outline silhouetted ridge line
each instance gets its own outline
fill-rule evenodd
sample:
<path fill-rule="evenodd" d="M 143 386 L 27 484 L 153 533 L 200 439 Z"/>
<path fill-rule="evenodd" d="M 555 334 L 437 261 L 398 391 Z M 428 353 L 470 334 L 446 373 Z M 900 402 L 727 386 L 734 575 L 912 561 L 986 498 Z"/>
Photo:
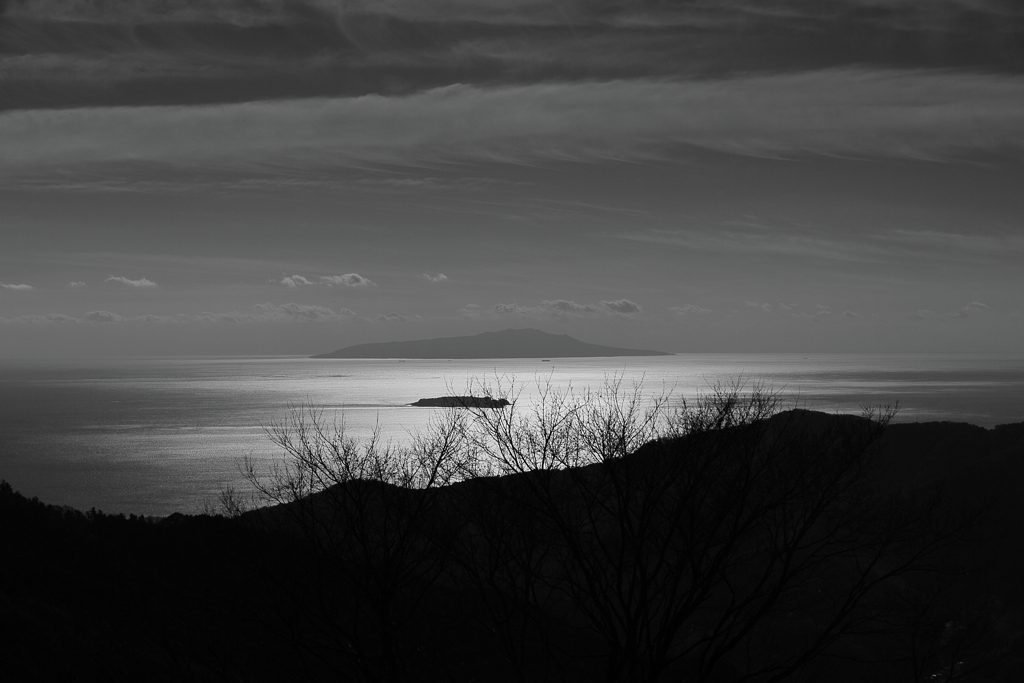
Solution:
<path fill-rule="evenodd" d="M 660 351 L 604 346 L 581 341 L 567 335 L 557 335 L 530 328 L 481 333 L 477 335 L 403 341 L 358 344 L 329 353 L 317 355 L 312 358 L 380 358 L 443 359 L 524 358 L 604 357 L 615 356 L 660 356 L 673 354 Z"/>

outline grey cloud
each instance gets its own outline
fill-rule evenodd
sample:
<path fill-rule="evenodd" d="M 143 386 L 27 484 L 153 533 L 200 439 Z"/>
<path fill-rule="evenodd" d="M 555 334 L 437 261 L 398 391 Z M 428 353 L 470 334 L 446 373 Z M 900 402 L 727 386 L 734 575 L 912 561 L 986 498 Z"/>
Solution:
<path fill-rule="evenodd" d="M 579 304 L 573 301 L 560 299 L 558 300 L 545 300 L 541 302 L 541 308 L 550 311 L 555 311 L 560 313 L 576 315 L 595 314 L 599 312 L 596 306 L 589 304 Z"/>
<path fill-rule="evenodd" d="M 356 273 L 349 273 L 342 275 L 323 276 L 319 278 L 320 282 L 329 286 L 340 285 L 351 287 L 363 288 L 372 286 L 376 286 L 374 282 Z"/>
<path fill-rule="evenodd" d="M 852 311 L 846 310 L 848 311 L 844 311 L 842 315 L 846 317 L 858 317 L 860 316 L 856 313 Z"/>
<path fill-rule="evenodd" d="M 300 286 L 311 286 L 315 284 L 314 282 L 300 275 L 294 275 L 290 276 L 285 276 L 279 283 L 286 286 L 286 287 L 293 288 Z"/>
<path fill-rule="evenodd" d="M 673 230 L 656 229 L 620 234 L 620 238 L 633 241 L 709 251 L 747 253 L 831 260 L 853 263 L 905 263 L 909 260 L 944 261 L 954 260 L 962 264 L 966 258 L 976 262 L 1019 260 L 1024 252 L 1024 236 L 1005 230 L 1000 234 L 956 234 L 933 231 L 915 231 L 903 229 L 860 234 L 855 240 L 848 236 L 831 235 L 809 231 L 804 227 L 788 224 L 774 225 L 766 230 L 764 226 L 732 222 L 726 228 Z M 787 304 L 783 308 L 793 308 L 797 304 Z M 784 233 L 786 239 L 778 239 Z"/>
<path fill-rule="evenodd" d="M 514 303 L 510 304 L 501 303 L 494 306 L 493 311 L 499 315 L 528 315 L 536 310 L 528 307 L 518 305 Z"/>
<path fill-rule="evenodd" d="M 693 304 L 681 304 L 683 305 L 668 308 L 668 310 L 678 315 L 682 316 L 686 315 L 707 313 L 711 312 L 711 309 L 707 309 Z"/>
<path fill-rule="evenodd" d="M 179 316 L 167 316 L 148 314 L 144 314 L 142 315 L 136 316 L 130 319 L 131 321 L 143 323 L 173 323 L 182 322 L 182 318 Z"/>
<path fill-rule="evenodd" d="M 424 278 L 433 283 L 442 282 L 448 279 L 446 275 L 442 273 L 439 273 L 432 275 L 428 273 L 424 273 L 423 276 Z"/>
<path fill-rule="evenodd" d="M 600 301 L 601 305 L 613 312 L 618 314 L 627 315 L 637 314 L 642 312 L 641 306 L 627 299 L 623 298 L 618 300 L 606 301 Z"/>
<path fill-rule="evenodd" d="M 56 313 L 41 315 L 25 315 L 14 318 L 0 318 L 0 322 L 7 323 L 35 324 L 56 323 L 125 323 L 156 324 L 201 322 L 224 323 L 311 322 L 327 322 L 348 320 L 357 317 L 356 313 L 346 307 L 337 311 L 322 306 L 287 303 L 279 305 L 267 303 L 254 305 L 252 313 L 236 312 L 204 312 L 197 314 L 162 315 L 146 314 L 129 317 L 102 310 L 90 311 L 80 318 Z"/>
<path fill-rule="evenodd" d="M 27 284 L 22 284 L 4 283 L 0 282 L 0 288 L 15 291 L 29 291 L 33 289 L 33 287 Z"/>
<path fill-rule="evenodd" d="M 345 286 L 359 288 L 371 287 L 376 285 L 372 281 L 356 273 L 348 273 L 343 275 L 329 275 L 321 276 L 315 280 L 309 279 L 301 275 L 293 275 L 284 277 L 279 283 L 291 288 L 313 286 L 319 284 L 326 286 Z"/>
<path fill-rule="evenodd" d="M 89 312 L 84 315 L 83 318 L 86 322 L 103 323 L 116 323 L 125 322 L 127 319 L 121 316 L 108 311 L 97 310 Z"/>
<path fill-rule="evenodd" d="M 37 315 L 32 314 L 19 316 L 14 318 L 0 318 L 0 322 L 12 324 L 76 324 L 82 321 L 78 319 L 64 314 L 52 313 L 51 314 Z"/>
<path fill-rule="evenodd" d="M 630 315 L 640 313 L 642 309 L 639 305 L 627 299 L 622 299 L 610 301 L 602 301 L 599 305 L 578 303 L 571 300 L 558 299 L 554 300 L 544 300 L 535 306 L 525 306 L 514 303 L 510 304 L 505 303 L 497 304 L 491 311 L 492 315 L 502 316 L 513 315 L 522 317 L 541 318 L 572 316 Z M 482 317 L 483 313 L 478 307 L 467 306 L 460 310 L 460 314 L 469 317 Z"/>
<path fill-rule="evenodd" d="M 745 307 L 757 308 L 765 312 L 771 312 L 771 305 L 768 303 L 761 303 L 750 301 L 746 301 L 742 303 Z"/>
<path fill-rule="evenodd" d="M 250 25 L 267 22 L 283 15 L 287 4 L 279 0 L 209 0 L 202 2 L 190 0 L 16 0 L 5 4 L 7 17 L 52 21 L 81 21 L 95 23 L 148 23 L 156 21 L 179 22 L 207 22 L 216 21 L 241 25 Z"/>
<path fill-rule="evenodd" d="M 393 312 L 388 314 L 381 314 L 377 316 L 377 320 L 383 322 L 405 322 L 408 318 Z"/>
<path fill-rule="evenodd" d="M 242 0 L 7 0 L 0 54 L 0 80 L 5 86 L 3 109 L 210 103 L 415 92 L 454 83 L 499 85 L 640 79 L 716 78 L 727 75 L 821 69 L 848 64 L 1021 73 L 1024 9 L 1008 0 L 694 0 L 676 1 L 630 0 Z"/>
<path fill-rule="evenodd" d="M 977 74 L 837 69 L 817 72 L 692 81 L 623 81 L 486 88 L 454 85 L 407 96 L 294 100 L 186 107 L 140 107 L 13 111 L 0 114 L 0 144 L 8 171 L 113 161 L 201 164 L 299 163 L 348 164 L 361 162 L 420 163 L 433 160 L 646 159 L 663 157 L 674 147 L 693 146 L 748 155 L 846 154 L 912 158 L 953 156 L 971 150 L 1020 150 L 1024 145 L 1024 77 Z M 452 127 L 453 119 L 467 124 Z"/>
<path fill-rule="evenodd" d="M 909 20 L 927 18 L 937 23 L 964 10 L 983 16 L 1012 17 L 1021 15 L 1012 5 L 998 0 L 834 0 L 828 3 L 810 3 L 797 0 L 698 0 L 687 2 L 645 2 L 641 0 L 601 0 L 597 2 L 570 1 L 549 3 L 530 0 L 294 0 L 209 0 L 200 3 L 190 0 L 25 0 L 8 5 L 7 16 L 49 20 L 100 21 L 124 23 L 147 23 L 163 21 L 192 22 L 223 22 L 241 26 L 259 25 L 302 16 L 316 10 L 342 23 L 348 18 L 377 13 L 407 20 L 456 22 L 461 21 L 580 27 L 600 23 L 634 26 L 683 24 L 697 26 L 711 26 L 749 24 L 761 18 L 775 19 L 780 17 L 829 18 L 842 17 L 857 9 L 870 8 L 874 13 L 861 15 L 876 22 L 887 22 L 902 26 Z"/>
<path fill-rule="evenodd" d="M 87 286 L 85 282 L 83 281 L 73 281 L 69 283 L 69 287 L 74 288 L 80 288 L 85 287 Z"/>
<path fill-rule="evenodd" d="M 347 320 L 358 316 L 350 309 L 344 308 L 337 311 L 322 306 L 292 303 L 279 304 L 263 303 L 254 306 L 252 313 L 234 312 L 225 312 L 221 313 L 205 312 L 195 316 L 184 316 L 190 320 L 223 323 L 312 322 L 335 322 Z"/>
<path fill-rule="evenodd" d="M 204 312 L 192 317 L 192 320 L 219 323 L 237 323 L 258 322 L 259 318 L 255 315 L 236 312 L 222 313 Z"/>
<path fill-rule="evenodd" d="M 977 312 L 989 309 L 989 306 L 983 303 L 975 301 L 970 302 L 953 314 L 959 317 L 969 317 L 972 312 Z"/>
<path fill-rule="evenodd" d="M 157 287 L 156 283 L 144 277 L 137 280 L 132 280 L 126 277 L 120 276 L 111 276 L 106 278 L 106 282 L 114 282 L 137 288 L 148 288 Z"/>
<path fill-rule="evenodd" d="M 347 319 L 355 315 L 350 309 L 343 309 L 337 312 L 328 308 L 316 305 L 307 305 L 292 303 L 277 305 L 269 304 L 258 304 L 254 308 L 262 320 L 272 320 L 291 319 L 309 321 L 335 321 Z"/>

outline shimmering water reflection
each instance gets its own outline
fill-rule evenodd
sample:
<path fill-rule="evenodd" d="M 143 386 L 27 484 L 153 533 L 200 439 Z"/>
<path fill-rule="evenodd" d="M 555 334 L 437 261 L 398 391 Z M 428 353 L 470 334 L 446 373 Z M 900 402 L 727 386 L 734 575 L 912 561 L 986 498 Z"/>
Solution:
<path fill-rule="evenodd" d="M 470 379 L 514 378 L 526 404 L 536 399 L 539 384 L 578 391 L 600 388 L 607 378 L 618 377 L 628 386 L 641 381 L 646 395 L 670 393 L 677 399 L 690 398 L 718 383 L 762 382 L 809 409 L 857 413 L 866 405 L 901 403 L 901 421 L 958 420 L 986 426 L 1024 420 L 1024 356 L 942 355 L 788 355 L 690 354 L 665 357 L 581 359 L 461 361 L 331 360 L 296 358 L 224 358 L 0 363 L 0 476 L 28 495 L 76 507 L 153 514 L 198 510 L 227 484 L 244 486 L 236 466 L 246 453 L 270 460 L 278 456 L 260 427 L 285 417 L 290 407 L 307 402 L 324 408 L 328 418 L 342 420 L 351 434 L 365 437 L 378 423 L 385 438 L 401 441 L 425 427 L 433 410 L 407 406 L 418 398 L 464 392 Z"/>

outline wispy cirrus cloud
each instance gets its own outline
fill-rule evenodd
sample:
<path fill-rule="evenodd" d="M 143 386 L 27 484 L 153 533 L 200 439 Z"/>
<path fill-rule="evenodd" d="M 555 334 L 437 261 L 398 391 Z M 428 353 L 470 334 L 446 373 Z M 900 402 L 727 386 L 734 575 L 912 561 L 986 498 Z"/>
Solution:
<path fill-rule="evenodd" d="M 849 68 L 814 72 L 693 81 L 653 80 L 545 84 L 489 88 L 452 85 L 398 98 L 373 95 L 350 98 L 270 101 L 223 105 L 13 111 L 0 114 L 0 144 L 8 172 L 122 161 L 176 164 L 283 164 L 419 163 L 442 160 L 645 159 L 672 156 L 672 150 L 692 146 L 745 155 L 792 156 L 817 153 L 888 157 L 939 158 L 971 151 L 1024 150 L 1024 77 L 949 72 L 877 71 Z M 473 124 L 450 126 L 453 119 Z"/>
<path fill-rule="evenodd" d="M 27 284 L 22 284 L 6 283 L 0 282 L 0 288 L 1 288 L 13 291 L 30 291 L 35 288 Z"/>
<path fill-rule="evenodd" d="M 136 288 L 153 288 L 159 286 L 154 282 L 144 277 L 136 280 L 121 276 L 115 276 L 111 275 L 104 281 L 123 284 L 123 285 Z"/>
<path fill-rule="evenodd" d="M 748 220 L 680 229 L 649 229 L 620 234 L 618 238 L 630 241 L 718 253 L 757 254 L 774 257 L 837 261 L 853 265 L 868 263 L 889 263 L 966 261 L 985 262 L 1019 260 L 1024 254 L 1024 235 L 1019 234 L 1019 229 L 1008 227 L 986 233 L 962 234 L 934 230 L 880 229 L 859 232 L 855 235 L 823 226 L 800 226 L 787 223 L 768 224 Z"/>

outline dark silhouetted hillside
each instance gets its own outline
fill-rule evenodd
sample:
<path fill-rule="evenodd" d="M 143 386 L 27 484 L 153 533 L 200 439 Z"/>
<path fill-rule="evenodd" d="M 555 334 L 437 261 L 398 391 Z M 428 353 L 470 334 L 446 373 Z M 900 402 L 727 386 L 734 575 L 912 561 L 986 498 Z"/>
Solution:
<path fill-rule="evenodd" d="M 674 440 L 651 442 L 615 463 L 613 480 L 599 463 L 574 471 L 535 471 L 519 475 L 476 479 L 422 492 L 360 479 L 285 506 L 255 510 L 235 519 L 177 514 L 162 520 L 70 510 L 29 499 L 0 483 L 0 660 L 6 681 L 104 680 L 173 681 L 384 680 L 507 681 L 524 680 L 589 681 L 604 676 L 607 646 L 594 631 L 582 627 L 576 604 L 558 589 L 528 600 L 509 587 L 577 586 L 555 570 L 562 563 L 559 530 L 543 525 L 529 502 L 555 504 L 564 514 L 556 519 L 583 521 L 597 510 L 598 529 L 614 523 L 614 482 L 656 487 L 666 479 L 661 472 L 685 454 L 726 453 L 747 443 L 741 432 L 701 434 L 699 447 Z M 877 442 L 872 486 L 898 491 L 903 500 L 927 501 L 936 490 L 946 495 L 934 514 L 985 508 L 967 535 L 954 535 L 940 555 L 951 578 L 940 586 L 922 574 L 907 573 L 898 600 L 929 600 L 946 610 L 879 640 L 866 620 L 832 658 L 815 658 L 801 665 L 801 681 L 914 680 L 886 663 L 906 637 L 939 646 L 957 635 L 942 628 L 978 629 L 971 656 L 993 664 L 960 680 L 1011 681 L 1022 662 L 1018 646 L 1024 626 L 1024 511 L 1019 492 L 1024 480 L 1024 423 L 990 428 L 948 423 L 890 424 Z M 812 582 L 788 597 L 785 610 L 767 617 L 747 656 L 779 652 L 811 635 L 826 606 L 813 596 L 829 584 Z M 813 456 L 823 434 L 857 435 L 864 419 L 789 410 L 752 429 L 771 447 L 802 448 L 780 439 L 795 432 L 814 446 L 799 457 Z M 400 633 L 384 634 L 373 615 L 382 590 L 393 590 Z M 501 636 L 522 646 L 517 669 L 497 644 Z M 362 628 L 359 643 L 337 639 L 347 618 Z M 355 662 L 402 661 L 402 667 L 367 672 Z M 840 567 L 825 563 L 816 570 L 837 580 Z M 520 572 L 536 570 L 545 580 L 533 584 Z M 757 486 L 787 484 L 770 473 Z M 351 544 L 375 538 L 379 541 L 361 550 Z M 713 680 L 730 680 L 728 664 Z M 364 558 L 360 562 L 338 565 L 341 557 Z M 738 564 L 734 580 L 749 581 Z M 310 536 L 306 521 L 322 523 Z M 530 498 L 540 491 L 552 492 L 552 498 Z M 361 660 L 350 657 L 355 648 L 367 655 Z M 701 495 L 722 496 L 714 486 Z"/>

